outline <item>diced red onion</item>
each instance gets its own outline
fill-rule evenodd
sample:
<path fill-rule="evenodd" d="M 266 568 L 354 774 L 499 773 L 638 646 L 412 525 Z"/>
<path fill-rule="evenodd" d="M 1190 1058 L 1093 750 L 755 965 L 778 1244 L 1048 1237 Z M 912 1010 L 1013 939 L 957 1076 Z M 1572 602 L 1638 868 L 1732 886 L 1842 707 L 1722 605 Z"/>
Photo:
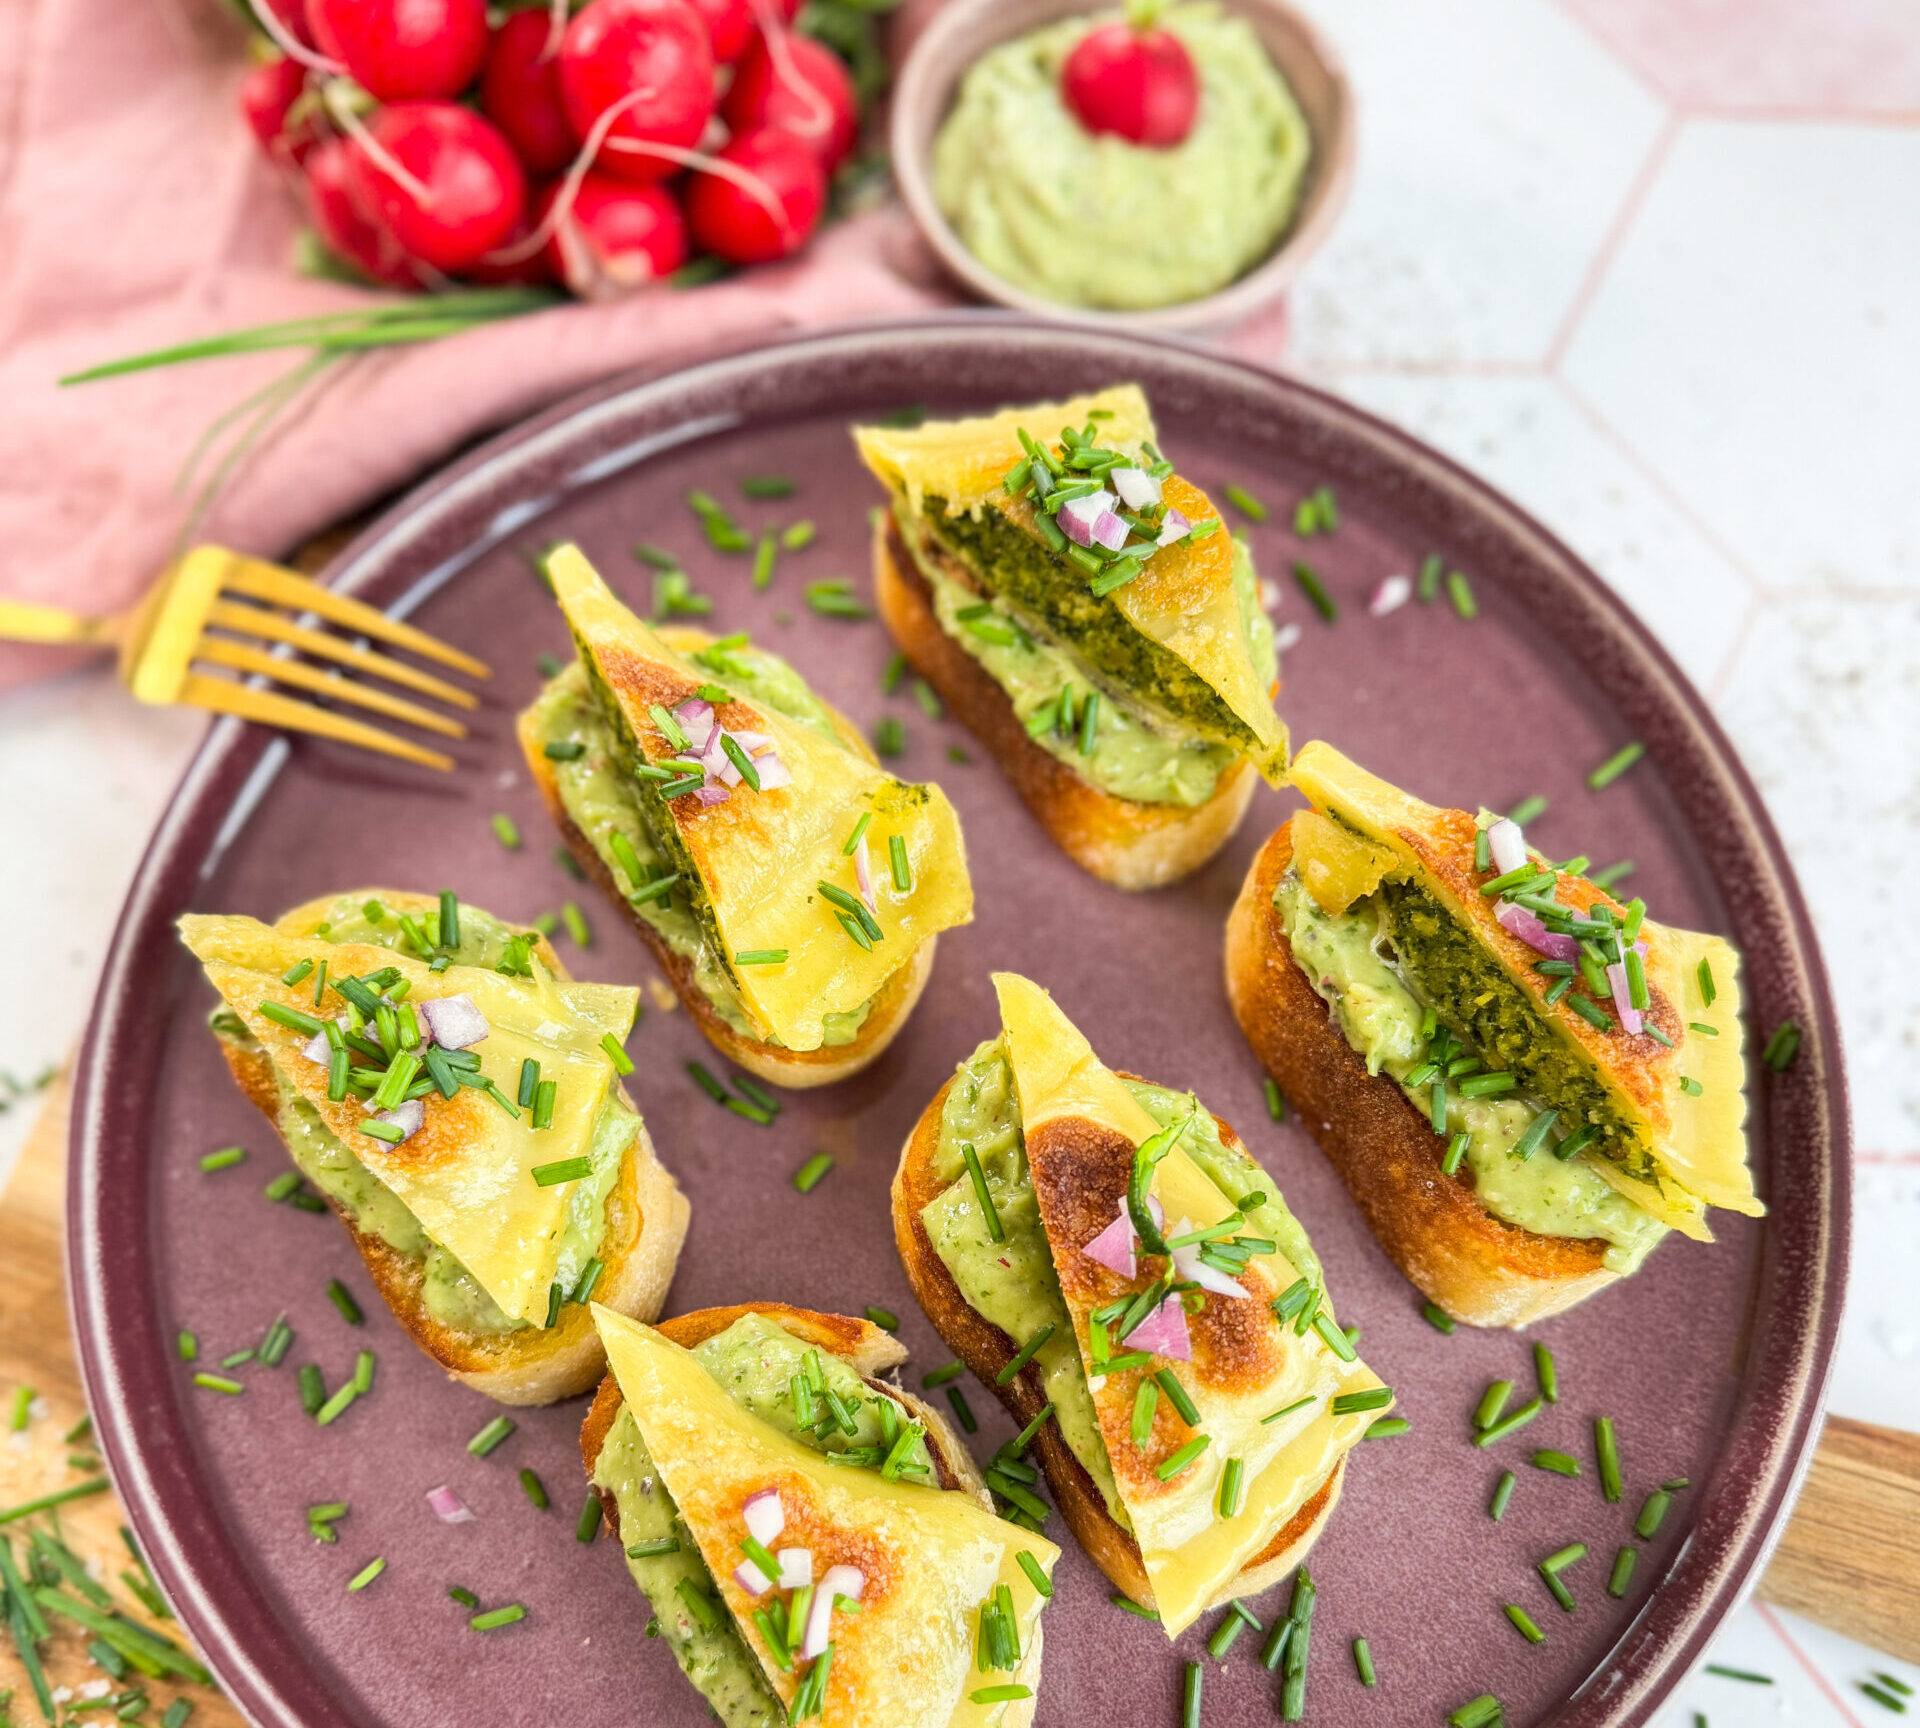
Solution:
<path fill-rule="evenodd" d="M 761 751 L 772 747 L 773 741 L 770 735 L 757 731 L 743 729 L 730 731 L 729 735 L 750 757 Z"/>
<path fill-rule="evenodd" d="M 1539 917 L 1527 908 L 1502 900 L 1495 905 L 1495 917 L 1500 924 L 1538 953 L 1557 960 L 1574 961 L 1579 959 L 1581 950 L 1578 940 L 1570 935 L 1549 931 Z"/>
<path fill-rule="evenodd" d="M 1155 544 L 1164 547 L 1187 536 L 1191 528 L 1191 522 L 1178 510 L 1169 506 L 1162 518 L 1161 531 Z M 1277 602 L 1278 592 L 1276 587 L 1275 598 Z"/>
<path fill-rule="evenodd" d="M 854 1567 L 837 1564 L 828 1568 L 820 1580 L 810 1605 L 800 1654 L 803 1659 L 810 1660 L 822 1655 L 829 1641 L 830 1619 L 834 1600 L 839 1595 L 858 1602 L 864 1586 L 864 1575 Z"/>
<path fill-rule="evenodd" d="M 1124 1201 L 1116 1219 L 1083 1246 L 1081 1252 L 1100 1265 L 1124 1278 L 1131 1279 L 1136 1275 L 1135 1236 Z"/>
<path fill-rule="evenodd" d="M 298 1052 L 308 1060 L 323 1066 L 329 1066 L 331 1057 L 331 1047 L 324 1033 L 315 1034 Z"/>
<path fill-rule="evenodd" d="M 723 728 L 715 727 L 703 747 L 695 755 L 711 781 L 716 780 L 729 788 L 741 782 L 740 772 L 724 751 L 723 741 L 727 735 Z"/>
<path fill-rule="evenodd" d="M 1162 484 L 1149 473 L 1136 467 L 1122 467 L 1111 470 L 1108 476 L 1109 481 L 1122 500 L 1131 508 L 1137 511 L 1157 506 L 1162 500 Z"/>
<path fill-rule="evenodd" d="M 1102 513 L 1094 522 L 1091 529 L 1093 540 L 1107 550 L 1117 552 L 1125 545 L 1130 529 L 1123 519 L 1111 511 Z"/>
<path fill-rule="evenodd" d="M 1065 504 L 1057 514 L 1056 521 L 1069 538 L 1079 545 L 1089 547 L 1100 537 L 1102 517 L 1111 517 L 1116 498 L 1103 488 L 1093 494 L 1072 500 Z"/>
<path fill-rule="evenodd" d="M 1413 591 L 1413 585 L 1410 578 L 1403 574 L 1387 576 L 1377 587 L 1368 604 L 1369 614 L 1374 617 L 1383 617 L 1396 610 L 1410 599 Z"/>
<path fill-rule="evenodd" d="M 697 750 L 706 743 L 716 724 L 712 705 L 703 699 L 691 698 L 676 706 L 673 711 L 674 717 L 679 721 L 691 747 Z"/>
<path fill-rule="evenodd" d="M 742 1504 L 742 1515 L 750 1534 L 763 1546 L 769 1547 L 783 1531 L 785 1523 L 783 1504 L 777 1488 L 766 1488 L 748 1497 Z"/>
<path fill-rule="evenodd" d="M 772 1588 L 773 1584 L 753 1561 L 747 1560 L 736 1567 L 732 1575 L 735 1582 L 749 1597 L 759 1597 Z"/>
<path fill-rule="evenodd" d="M 1061 509 L 1056 515 L 1056 523 L 1073 543 L 1085 548 L 1092 546 L 1092 526 L 1090 521 L 1083 521 L 1073 513 L 1071 503 Z"/>
<path fill-rule="evenodd" d="M 406 1099 L 391 1109 L 377 1114 L 374 1119 L 401 1129 L 401 1141 L 406 1140 L 419 1131 L 424 1121 L 424 1102 L 420 1099 Z"/>
<path fill-rule="evenodd" d="M 763 792 L 791 785 L 793 776 L 775 750 L 770 750 L 755 758 L 755 767 L 760 779 Z"/>
<path fill-rule="evenodd" d="M 719 785 L 709 784 L 693 789 L 696 800 L 704 806 L 712 806 L 726 802 L 730 795 L 726 787 Z"/>
<path fill-rule="evenodd" d="M 1522 831 L 1518 825 L 1504 817 L 1491 824 L 1487 830 L 1490 857 L 1496 874 L 1505 875 L 1526 865 L 1529 861 Z"/>
<path fill-rule="evenodd" d="M 1169 1295 L 1152 1315 L 1131 1333 L 1125 1341 L 1129 1348 L 1147 1351 L 1176 1360 L 1191 1360 L 1191 1345 L 1184 1307 L 1179 1295 Z"/>
<path fill-rule="evenodd" d="M 860 897 L 870 913 L 877 915 L 877 904 L 875 899 L 867 837 L 863 831 L 856 847 L 854 858 L 856 878 Z"/>
<path fill-rule="evenodd" d="M 783 1589 L 797 1589 L 811 1584 L 813 1580 L 813 1562 L 811 1552 L 803 1548 L 783 1548 L 774 1554 L 781 1568 L 777 1583 Z"/>
<path fill-rule="evenodd" d="M 1644 1011 L 1633 1007 L 1627 969 L 1622 961 L 1606 967 L 1606 975 L 1611 988 L 1613 1003 L 1624 1030 L 1630 1035 L 1638 1035 L 1644 1030 Z M 1635 944 L 1636 950 L 1644 952 L 1643 945 Z"/>
<path fill-rule="evenodd" d="M 442 1485 L 428 1491 L 426 1497 L 429 1507 L 440 1521 L 450 1524 L 462 1523 L 474 1521 L 476 1516 L 450 1487 Z"/>
<path fill-rule="evenodd" d="M 1182 1279 L 1196 1284 L 1206 1291 L 1229 1298 L 1244 1299 L 1248 1293 L 1233 1277 L 1207 1263 L 1200 1258 L 1201 1244 L 1189 1244 L 1172 1250 L 1172 1258 L 1176 1275 Z M 1186 1234 L 1191 1228 L 1190 1222 L 1183 1217 L 1172 1232 L 1176 1236 Z"/>
<path fill-rule="evenodd" d="M 435 1043 L 447 1049 L 464 1049 L 485 1039 L 490 1033 L 490 1025 L 469 994 L 461 993 L 437 999 L 423 998 L 417 1004 L 418 1016 Z"/>

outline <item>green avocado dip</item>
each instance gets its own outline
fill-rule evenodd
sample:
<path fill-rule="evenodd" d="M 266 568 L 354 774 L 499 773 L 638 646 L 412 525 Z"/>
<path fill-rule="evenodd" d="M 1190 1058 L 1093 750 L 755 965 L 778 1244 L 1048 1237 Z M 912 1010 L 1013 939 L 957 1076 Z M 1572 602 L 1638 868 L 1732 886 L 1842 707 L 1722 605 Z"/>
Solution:
<path fill-rule="evenodd" d="M 680 1667 L 727 1728 L 775 1728 L 786 1723 L 786 1712 L 738 1632 L 692 1535 L 655 1469 L 631 1409 L 621 1406 L 592 1469 L 593 1484 L 612 1494 L 619 1508 L 618 1533 L 630 1571 L 656 1616 L 648 1635 L 665 1637 Z M 923 1435 L 904 1405 L 875 1391 L 841 1357 L 806 1346 L 764 1315 L 749 1313 L 690 1352 L 735 1402 L 791 1439 L 853 1467 L 876 1468 L 894 1436 L 912 1435 L 897 1472 L 911 1480 L 937 1485 Z M 850 1436 L 829 1414 L 820 1425 L 802 1425 L 791 1392 L 796 1378 L 817 1373 L 851 1416 L 857 1431 Z"/>
<path fill-rule="evenodd" d="M 1291 869 L 1276 889 L 1275 901 L 1296 961 L 1372 1074 L 1387 1073 L 1424 1116 L 1434 1117 L 1433 1084 L 1443 1088 L 1449 1143 L 1465 1137 L 1463 1160 L 1476 1198 L 1495 1218 L 1540 1235 L 1606 1241 L 1606 1269 L 1631 1274 L 1666 1233 L 1666 1228 L 1609 1184 L 1591 1161 L 1602 1154 L 1593 1144 L 1562 1160 L 1549 1141 L 1517 1157 L 1514 1151 L 1545 1108 L 1570 1109 L 1551 1072 L 1524 1070 L 1518 1038 L 1492 1019 L 1497 1003 L 1469 957 L 1446 948 L 1432 921 L 1453 925 L 1425 896 L 1403 884 L 1390 884 L 1338 915 L 1324 910 Z M 1482 1045 L 1447 1034 L 1435 1023 L 1458 1024 L 1457 1013 L 1471 1031 L 1485 1028 L 1494 1039 L 1502 1069 L 1520 1076 L 1520 1090 L 1473 1097 L 1460 1088 L 1487 1069 Z M 1445 1075 L 1432 1074 L 1437 1035 L 1450 1039 Z M 1419 995 L 1408 981 L 1407 955 L 1420 954 Z"/>
<path fill-rule="evenodd" d="M 1002 1041 L 985 1041 L 961 1064 L 944 1104 L 934 1170 L 948 1185 L 920 1214 L 930 1242 L 970 1307 L 1020 1345 L 1049 1322 L 1055 1329 L 1033 1358 L 1066 1444 L 1102 1494 L 1108 1512 L 1124 1528 L 1131 1527 L 1117 1489 L 1027 1165 L 1015 1085 Z M 1184 1152 L 1233 1205 L 1257 1191 L 1266 1201 L 1257 1213 L 1261 1226 L 1300 1273 L 1324 1290 L 1318 1259 L 1269 1175 L 1249 1154 L 1224 1144 L 1216 1120 L 1202 1106 L 1180 1143 Z M 1163 1129 L 1185 1118 L 1195 1102 L 1191 1095 L 1123 1077 L 1124 1085 Z M 1004 1240 L 993 1241 L 960 1149 L 973 1145 L 1003 1230 Z"/>
<path fill-rule="evenodd" d="M 614 835 L 625 836 L 649 881 L 679 871 L 689 887 L 630 904 L 632 908 L 693 971 L 695 984 L 721 1021 L 739 1035 L 766 1043 L 745 1010 L 692 861 L 678 844 L 672 821 L 630 770 L 635 754 L 610 697 L 596 689 L 586 667 L 576 659 L 545 686 L 532 708 L 533 726 L 543 746 L 560 747 L 549 755 L 562 806 L 618 884 L 626 878 L 613 850 Z M 741 697 L 774 711 L 845 747 L 825 707 L 785 659 L 755 647 L 734 647 L 695 655 L 704 670 Z M 824 1045 L 838 1047 L 855 1040 L 872 1007 L 871 1000 L 852 1010 L 824 1015 Z"/>
<path fill-rule="evenodd" d="M 933 198 L 961 241 L 980 263 L 1016 288 L 1048 300 L 1089 308 L 1146 309 L 1197 299 L 1225 287 L 1271 253 L 1294 218 L 1307 176 L 1312 145 L 1304 115 L 1250 23 L 1209 4 L 1169 8 L 1158 21 L 1186 46 L 1200 83 L 1199 112 L 1189 136 L 1171 148 L 1150 147 L 1087 131 L 1061 98 L 1061 68 L 1082 36 L 1113 14 L 1072 17 L 991 49 L 970 67 L 932 149 Z"/>
<path fill-rule="evenodd" d="M 453 1254 L 431 1238 L 413 1212 L 339 1140 L 276 1064 L 279 1099 L 277 1125 L 297 1170 L 360 1230 L 421 1267 L 421 1301 L 431 1317 L 443 1325 L 473 1334 L 498 1334 L 525 1329 L 526 1323 L 507 1315 Z M 587 1150 L 592 1172 L 571 1186 L 566 1223 L 559 1246 L 554 1282 L 571 1291 L 607 1236 L 606 1205 L 640 1118 L 610 1094 Z M 324 942 L 368 944 L 409 952 L 400 922 L 377 901 L 340 901 L 313 934 Z M 493 916 L 464 903 L 459 910 L 460 944 L 448 953 L 455 964 L 497 969 L 517 933 Z M 214 1029 L 222 1039 L 246 1048 L 256 1042 L 237 1017 L 223 1011 L 214 1016 Z"/>
<path fill-rule="evenodd" d="M 1095 596 L 1076 569 L 1064 580 L 1062 563 L 1042 542 L 994 509 L 973 514 L 948 512 L 942 499 L 928 498 L 917 517 L 896 499 L 896 524 L 930 592 L 939 626 L 999 685 L 1034 742 L 1109 795 L 1141 803 L 1198 807 L 1214 795 L 1220 776 L 1239 761 L 1254 737 L 1216 692 L 1171 653 L 1136 629 L 1109 597 Z M 1246 644 L 1255 674 L 1269 688 L 1279 674 L 1271 622 L 1259 601 L 1257 576 L 1245 543 L 1234 539 L 1232 573 Z"/>

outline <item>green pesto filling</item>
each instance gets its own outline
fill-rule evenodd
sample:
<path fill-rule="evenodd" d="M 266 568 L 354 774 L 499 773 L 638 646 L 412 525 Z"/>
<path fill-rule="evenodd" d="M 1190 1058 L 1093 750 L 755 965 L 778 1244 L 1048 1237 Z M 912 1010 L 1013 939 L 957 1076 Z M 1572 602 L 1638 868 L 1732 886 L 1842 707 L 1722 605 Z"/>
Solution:
<path fill-rule="evenodd" d="M 422 1268 L 422 1304 L 436 1321 L 471 1334 L 500 1334 L 527 1328 L 526 1323 L 506 1314 L 452 1252 L 431 1238 L 412 1210 L 343 1144 L 276 1065 L 279 1100 L 277 1125 L 296 1168 L 361 1231 Z M 593 1164 L 590 1176 L 571 1185 L 566 1218 L 557 1253 L 555 1281 L 570 1292 L 606 1237 L 606 1203 L 640 1119 L 610 1094 L 586 1152 Z M 412 951 L 396 918 L 379 903 L 341 899 L 328 912 L 315 936 L 330 943 L 371 944 L 407 954 Z M 450 951 L 455 964 L 495 968 L 514 934 L 510 926 L 465 903 L 459 908 L 461 943 Z M 257 1047 L 250 1034 L 223 1015 L 218 1035 L 242 1047 Z"/>
<path fill-rule="evenodd" d="M 1476 1198 L 1495 1218 L 1537 1234 L 1607 1242 L 1605 1266 L 1618 1274 L 1632 1273 L 1667 1231 L 1665 1227 L 1611 1186 L 1592 1161 L 1599 1155 L 1590 1148 L 1563 1162 L 1547 1144 L 1522 1160 L 1512 1150 L 1540 1113 L 1535 1094 L 1467 1097 L 1444 1078 L 1447 1136 L 1469 1135 L 1463 1158 Z M 1295 959 L 1371 1072 L 1388 1074 L 1422 1114 L 1432 1119 L 1432 1085 L 1404 1082 L 1427 1058 L 1423 1003 L 1402 972 L 1403 954 L 1391 933 L 1397 928 L 1379 894 L 1340 914 L 1327 913 L 1289 870 L 1274 895 Z"/>
<path fill-rule="evenodd" d="M 1222 697 L 1173 653 L 1137 630 L 1110 596 L 1095 596 L 1080 568 L 993 508 L 950 514 L 943 499 L 927 497 L 918 524 L 936 545 L 958 559 L 992 596 L 1007 601 L 1029 632 L 1068 649 L 1103 689 L 1125 693 L 1131 705 L 1161 715 L 1194 736 L 1240 753 L 1261 749 L 1260 742 Z M 1233 571 L 1243 627 L 1261 686 L 1271 687 L 1277 668 L 1270 625 L 1259 603 L 1251 560 L 1237 553 Z"/>
<path fill-rule="evenodd" d="M 787 1715 L 723 1603 L 712 1575 L 664 1483 L 659 1478 L 631 1410 L 623 1405 L 602 1445 L 591 1479 L 613 1495 L 619 1508 L 618 1533 L 631 1575 L 649 1600 L 659 1635 L 665 1637 L 680 1667 L 727 1728 L 775 1728 Z M 858 1432 L 850 1437 L 837 1427 L 825 1437 L 798 1421 L 791 1395 L 792 1379 L 801 1373 L 809 1349 L 764 1315 L 747 1314 L 691 1352 L 734 1402 L 800 1444 L 827 1455 L 881 1443 L 888 1428 L 877 1411 L 884 1400 L 896 1424 L 913 1419 L 903 1404 L 877 1394 L 844 1360 L 826 1351 L 816 1353 L 826 1383 L 853 1413 Z M 916 1439 L 907 1455 L 909 1479 L 935 1481 L 924 1439 Z M 700 1593 L 715 1610 L 710 1630 L 689 1609 L 682 1588 Z M 665 1553 L 633 1554 L 632 1548 L 673 1540 L 678 1546 Z"/>
<path fill-rule="evenodd" d="M 613 836 L 624 836 L 649 880 L 680 870 L 684 882 L 669 894 L 632 905 L 634 911 L 691 967 L 697 987 L 718 1016 L 734 1033 L 762 1041 L 741 1000 L 735 978 L 713 926 L 711 907 L 669 815 L 650 785 L 632 774 L 635 751 L 623 724 L 613 725 L 586 666 L 576 660 L 544 688 L 533 706 L 534 728 L 542 743 L 579 744 L 581 754 L 551 762 L 563 808 L 618 883 L 626 887 L 626 872 L 614 853 Z M 841 743 L 824 707 L 782 658 L 754 648 L 727 651 L 725 683 L 741 695 Z M 853 1042 L 871 1010 L 872 1001 L 824 1017 L 824 1044 L 835 1047 Z"/>
<path fill-rule="evenodd" d="M 944 1104 L 934 1170 L 949 1185 L 921 1211 L 928 1238 L 970 1307 L 1020 1345 L 1050 1321 L 1055 1331 L 1033 1358 L 1066 1444 L 1096 1485 L 1114 1521 L 1129 1529 L 1042 1220 L 1025 1155 L 1016 1087 L 1001 1039 L 983 1042 L 962 1065 Z M 1294 1266 L 1324 1289 L 1324 1280 L 1307 1236 L 1288 1210 L 1269 1174 L 1248 1154 L 1225 1144 L 1213 1116 L 1201 1108 L 1181 1148 L 1233 1205 L 1257 1191 L 1266 1201 L 1253 1216 Z M 1194 1102 L 1190 1094 L 1125 1079 L 1129 1091 L 1160 1127 L 1185 1119 Z M 1004 1232 L 1004 1241 L 993 1241 L 960 1149 L 973 1145 Z"/>
<path fill-rule="evenodd" d="M 1406 882 L 1387 882 L 1381 890 L 1390 938 L 1402 972 L 1441 1019 L 1470 1044 L 1490 1069 L 1514 1072 L 1521 1089 L 1560 1111 L 1559 1131 L 1590 1124 L 1600 1130 L 1594 1146 L 1635 1175 L 1650 1177 L 1654 1168 L 1642 1133 L 1586 1064 L 1542 1018 L 1526 995 L 1489 956 L 1483 943 L 1423 889 Z"/>

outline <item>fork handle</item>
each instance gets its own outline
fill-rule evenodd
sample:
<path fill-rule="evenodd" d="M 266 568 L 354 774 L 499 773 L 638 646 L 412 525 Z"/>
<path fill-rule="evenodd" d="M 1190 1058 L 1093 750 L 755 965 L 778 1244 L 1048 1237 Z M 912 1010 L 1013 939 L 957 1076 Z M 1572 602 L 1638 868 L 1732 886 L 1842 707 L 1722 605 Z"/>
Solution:
<path fill-rule="evenodd" d="M 109 644 L 114 641 L 118 620 L 112 617 L 94 618 L 35 603 L 0 599 L 0 639 L 49 644 Z"/>

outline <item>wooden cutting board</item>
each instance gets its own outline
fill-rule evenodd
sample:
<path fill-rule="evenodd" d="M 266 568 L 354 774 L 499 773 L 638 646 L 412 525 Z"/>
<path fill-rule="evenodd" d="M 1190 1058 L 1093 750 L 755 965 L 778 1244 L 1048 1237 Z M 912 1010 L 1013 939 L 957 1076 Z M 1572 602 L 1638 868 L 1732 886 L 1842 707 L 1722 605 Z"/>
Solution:
<path fill-rule="evenodd" d="M 1906 1660 L 1920 1662 L 1920 1436 L 1830 1416 L 1792 1518 L 1759 1587 L 1760 1596 Z M 64 1075 L 52 1083 L 10 1184 L 0 1200 L 0 1410 L 10 1409 L 15 1387 L 27 1383 L 46 1402 L 46 1414 L 30 1424 L 25 1445 L 0 1445 L 0 1510 L 83 1478 L 66 1464 L 71 1448 L 60 1439 L 86 1413 L 68 1328 L 62 1256 L 65 1159 L 69 1088 Z M 111 1580 L 129 1563 L 119 1530 L 125 1518 L 110 1493 L 75 1502 L 61 1512 L 62 1534 L 83 1559 L 98 1556 Z M 53 1684 L 77 1687 L 102 1677 L 86 1658 L 83 1637 L 64 1633 L 49 1650 L 48 1671 Z M 195 1700 L 194 1728 L 243 1728 L 240 1714 L 216 1693 L 197 1687 L 182 1694 Z M 15 1720 L 31 1722 L 32 1703 L 10 1645 L 0 1643 L 0 1691 L 13 1685 Z M 145 1722 L 155 1722 L 172 1692 L 155 1682 Z"/>

